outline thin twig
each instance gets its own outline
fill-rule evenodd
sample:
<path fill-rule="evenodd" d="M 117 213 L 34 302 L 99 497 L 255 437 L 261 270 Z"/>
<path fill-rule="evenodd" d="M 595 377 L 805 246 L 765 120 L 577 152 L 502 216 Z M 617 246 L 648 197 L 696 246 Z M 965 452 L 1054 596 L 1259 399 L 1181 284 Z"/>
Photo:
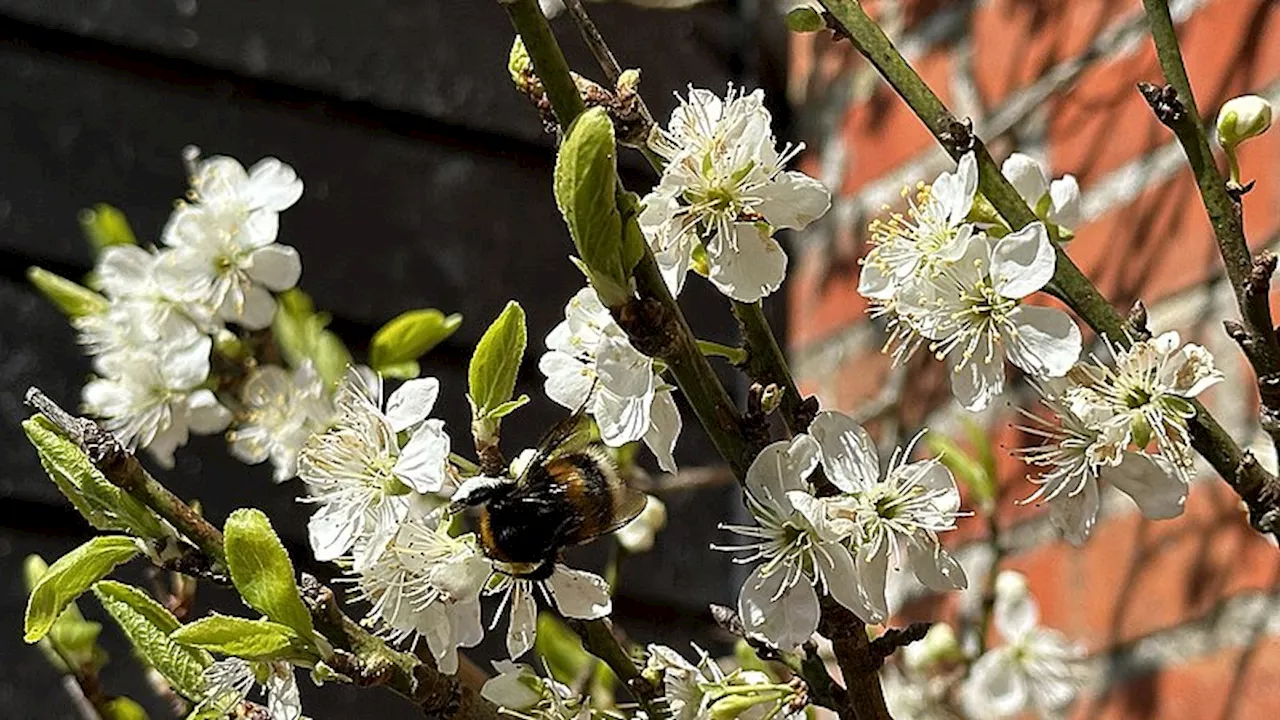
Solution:
<path fill-rule="evenodd" d="M 412 657 L 393 649 L 341 612 L 332 591 L 310 576 L 303 573 L 300 593 L 310 609 L 317 628 L 335 648 L 335 655 L 325 660 L 342 667 L 336 668 L 365 685 L 383 685 L 413 700 L 427 716 L 457 720 L 498 720 L 498 710 L 493 704 L 479 696 L 475 689 L 463 686 L 456 678 L 440 673 L 433 662 L 417 662 Z M 69 414 L 34 386 L 27 393 L 27 404 L 41 413 L 82 450 L 108 481 L 123 489 L 173 524 L 175 528 L 209 556 L 206 562 L 226 566 L 221 532 L 151 476 L 132 453 L 125 449 L 113 435 L 95 422 Z"/>

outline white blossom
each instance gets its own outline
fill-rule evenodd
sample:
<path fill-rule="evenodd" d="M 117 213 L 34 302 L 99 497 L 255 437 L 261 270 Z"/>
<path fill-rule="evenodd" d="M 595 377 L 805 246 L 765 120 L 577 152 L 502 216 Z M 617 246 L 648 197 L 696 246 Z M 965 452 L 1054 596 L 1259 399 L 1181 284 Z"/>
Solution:
<path fill-rule="evenodd" d="M 309 436 L 326 429 L 335 411 L 332 399 L 325 383 L 308 360 L 292 372 L 277 365 L 264 365 L 254 368 L 245 380 L 241 390 L 241 408 L 236 426 L 227 433 L 231 454 L 246 463 L 255 464 L 271 459 L 275 482 L 282 482 L 296 476 L 298 455 Z"/>
<path fill-rule="evenodd" d="M 820 610 L 815 585 L 866 620 L 874 615 L 855 575 L 854 560 L 843 536 L 830 530 L 821 511 L 822 503 L 813 496 L 807 480 L 819 463 L 819 446 L 811 436 L 802 433 L 790 441 L 779 441 L 766 446 L 750 465 L 745 481 L 745 501 L 757 526 L 720 525 L 725 529 L 756 540 L 748 545 L 716 548 L 750 553 L 734 560 L 741 563 L 760 562 L 741 587 L 738 603 L 739 616 L 748 632 L 758 632 L 785 649 L 791 649 L 807 641 L 817 628 Z"/>
<path fill-rule="evenodd" d="M 1073 230 L 1081 222 L 1080 190 L 1076 177 L 1068 174 L 1051 182 L 1044 168 L 1038 161 L 1022 153 L 1012 153 L 1002 165 L 1002 173 L 1010 182 L 1035 213 L 1050 224 Z"/>
<path fill-rule="evenodd" d="M 552 400 L 571 410 L 583 409 L 595 419 L 605 444 L 615 448 L 642 439 L 665 471 L 675 472 L 674 448 L 682 427 L 682 420 L 672 394 L 672 387 L 663 382 L 655 370 L 653 360 L 637 351 L 591 287 L 577 292 L 565 308 L 566 319 L 554 328 L 545 341 L 549 350 L 540 358 L 539 369 L 546 376 L 545 391 Z"/>
<path fill-rule="evenodd" d="M 99 358 L 98 369 L 106 376 L 93 379 L 83 387 L 82 398 L 85 411 L 103 419 L 107 427 L 130 449 L 144 447 L 165 467 L 172 467 L 176 448 L 186 443 L 190 433 L 209 434 L 223 431 L 230 420 L 231 414 L 204 385 L 209 376 L 212 339 L 189 327 L 150 351 L 123 351 Z"/>
<path fill-rule="evenodd" d="M 997 578 L 993 625 L 1006 644 L 989 651 L 975 661 L 962 691 L 962 699 L 971 717 L 992 718 L 1009 717 L 1033 709 L 1042 717 L 1053 717 L 1073 701 L 1080 688 L 1079 664 L 1084 650 L 1067 641 L 1058 631 L 1039 627 L 1039 615 L 1036 603 L 1027 590 L 1025 578 L 1016 572 L 1004 571 Z"/>
<path fill-rule="evenodd" d="M 591 620 L 607 616 L 612 610 L 611 593 L 607 582 L 599 576 L 589 572 L 573 569 L 558 563 L 546 580 L 535 580 L 506 573 L 501 566 L 497 566 L 496 580 L 486 592 L 503 596 L 494 621 L 509 607 L 510 613 L 506 644 L 509 657 L 513 660 L 521 656 L 532 647 L 536 638 L 537 620 L 537 606 L 535 590 L 564 617 Z"/>
<path fill-rule="evenodd" d="M 161 236 L 168 248 L 157 269 L 157 277 L 165 292 L 176 298 L 207 307 L 223 320 L 235 322 L 249 329 L 261 329 L 270 325 L 276 308 L 273 294 L 294 287 L 301 273 L 300 257 L 294 248 L 276 243 L 280 212 L 293 205 L 302 194 L 302 183 L 293 169 L 274 158 L 262 159 L 247 172 L 236 160 L 220 155 L 200 161 L 191 180 L 191 203 L 181 203 L 171 216 Z"/>
<path fill-rule="evenodd" d="M 886 663 L 881 670 L 880 675 L 882 689 L 889 715 L 896 720 L 962 720 L 957 714 L 948 708 L 945 698 L 945 688 L 933 678 L 908 675 L 894 663 Z"/>
<path fill-rule="evenodd" d="M 920 582 L 938 592 L 965 588 L 968 582 L 962 567 L 940 543 L 938 533 L 954 529 L 957 518 L 961 515 L 959 491 L 949 470 L 937 458 L 908 463 L 913 446 L 896 450 L 887 471 L 882 473 L 876 448 L 869 435 L 848 416 L 831 410 L 818 413 L 809 430 L 820 448 L 822 466 L 829 481 L 842 491 L 841 495 L 822 499 L 823 523 L 831 535 L 850 537 L 856 554 L 856 575 L 859 593 L 865 608 L 860 614 L 866 622 L 881 622 L 888 614 L 885 588 L 889 570 L 910 568 Z"/>
<path fill-rule="evenodd" d="M 1072 377 L 1081 387 L 1073 396 L 1082 408 L 1081 413 L 1102 412 L 1108 416 L 1101 424 L 1101 443 L 1105 454 L 1114 458 L 1130 447 L 1143 452 L 1153 440 L 1161 457 L 1185 480 L 1194 472 L 1194 458 L 1187 427 L 1188 420 L 1196 414 L 1192 399 L 1223 380 L 1223 374 L 1215 367 L 1212 355 L 1203 347 L 1193 343 L 1183 344 L 1177 331 L 1168 331 L 1155 338 L 1134 342 L 1128 349 L 1111 344 L 1113 363 L 1080 364 Z"/>
<path fill-rule="evenodd" d="M 629 553 L 640 553 L 647 552 L 653 548 L 657 534 L 667 523 L 667 514 L 665 504 L 656 496 L 646 495 L 645 507 L 638 515 L 614 533 L 616 540 Z"/>
<path fill-rule="evenodd" d="M 905 214 L 893 214 L 888 221 L 875 220 L 870 227 L 871 250 L 863 260 L 858 290 L 865 297 L 884 303 L 891 302 L 911 279 L 931 277 L 944 267 L 959 260 L 968 248 L 970 238 L 977 232 L 973 223 L 967 221 L 978 187 L 978 169 L 973 152 L 962 157 L 954 173 L 942 172 L 931 185 L 919 187 L 914 198 L 904 189 L 909 205 Z"/>
<path fill-rule="evenodd" d="M 1162 458 L 1124 451 L 1107 442 L 1102 431 L 1113 416 L 1106 408 L 1079 398 L 1084 390 L 1066 380 L 1038 385 L 1044 406 L 1055 416 L 1050 420 L 1031 413 L 1024 413 L 1031 423 L 1020 429 L 1042 440 L 1040 445 L 1015 451 L 1024 461 L 1042 469 L 1039 477 L 1031 478 L 1038 487 L 1023 503 L 1042 501 L 1049 504 L 1051 521 L 1072 544 L 1082 544 L 1095 524 L 1100 504 L 1100 488 L 1103 481 L 1131 497 L 1145 516 L 1152 519 L 1166 519 L 1181 515 L 1188 490 L 1187 485 Z"/>
<path fill-rule="evenodd" d="M 298 460 L 298 474 L 306 484 L 312 501 L 320 506 L 308 523 L 311 544 L 317 560 L 333 560 L 354 549 L 354 568 L 361 572 L 380 557 L 408 512 L 412 493 L 435 493 L 441 490 L 446 479 L 450 442 L 441 420 L 427 418 L 438 396 L 439 384 L 433 377 L 407 381 L 390 396 L 383 410 L 380 378 L 368 384 L 355 369 L 349 369 L 335 395 L 337 414 L 331 427 L 324 433 L 312 435 L 303 446 Z M 401 447 L 397 433 L 407 433 L 409 440 Z"/>
<path fill-rule="evenodd" d="M 1054 248 L 1042 223 L 1036 222 L 994 241 L 984 236 L 972 236 L 963 257 L 946 267 L 925 286 L 918 286 L 901 299 L 900 313 L 906 315 L 917 332 L 932 341 L 931 346 L 939 358 L 949 359 L 953 394 L 964 408 L 974 411 L 985 409 L 1004 389 L 1006 358 L 1035 377 L 1060 377 L 1068 371 L 1079 357 L 1082 345 L 1081 333 L 1073 320 L 1060 309 L 1023 304 L 1023 298 L 1043 288 L 1053 276 L 1056 262 Z"/>
<path fill-rule="evenodd" d="M 441 513 L 417 512 L 406 518 L 399 526 L 393 539 L 376 561 L 357 573 L 358 597 L 372 604 L 365 621 L 380 626 L 382 634 L 397 641 L 416 636 L 425 640 L 441 671 L 448 674 L 456 672 L 458 661 L 457 648 L 475 646 L 484 637 L 479 596 L 492 572 L 491 563 L 479 547 L 473 533 L 454 537 L 449 534 L 449 523 L 440 521 Z"/>
<path fill-rule="evenodd" d="M 693 646 L 699 662 L 691 663 L 673 649 L 664 645 L 650 644 L 646 670 L 662 674 L 663 692 L 676 720 L 710 720 L 715 717 L 729 716 L 729 712 L 741 720 L 762 720 L 775 717 L 783 718 L 798 717 L 804 713 L 801 703 L 792 704 L 794 694 L 779 691 L 779 686 L 767 675 L 759 671 L 738 669 L 726 674 L 713 658 L 697 646 Z M 733 705 L 731 709 L 723 710 L 716 703 Z"/>
<path fill-rule="evenodd" d="M 481 696 L 503 709 L 510 711 L 521 712 L 531 709 L 544 699 L 544 694 L 548 689 L 542 680 L 529 665 L 515 663 L 509 660 L 498 660 L 493 662 L 496 675 L 485 682 L 481 689 Z"/>
<path fill-rule="evenodd" d="M 240 658 L 230 657 L 211 664 L 204 672 L 207 688 L 205 697 L 200 705 L 200 709 L 223 715 L 229 715 L 237 711 L 237 707 L 257 686 L 266 695 L 268 720 L 299 720 L 302 716 L 301 701 L 293 666 L 286 662 L 262 663 L 267 677 L 260 684 L 252 664 Z"/>
<path fill-rule="evenodd" d="M 804 229 L 830 207 L 830 193 L 820 182 L 800 172 L 782 169 L 804 146 L 785 146 L 780 152 L 771 129 L 772 116 L 764 106 L 762 90 L 745 95 L 731 86 L 723 99 L 708 90 L 690 88 L 665 128 L 656 128 L 649 141 L 652 148 L 668 162 L 658 185 L 645 199 L 640 221 L 664 275 L 674 294 L 679 292 L 699 246 L 705 250 L 707 277 L 721 292 L 741 302 L 754 302 L 778 289 L 785 276 L 787 257 L 771 234 L 780 229 Z"/>

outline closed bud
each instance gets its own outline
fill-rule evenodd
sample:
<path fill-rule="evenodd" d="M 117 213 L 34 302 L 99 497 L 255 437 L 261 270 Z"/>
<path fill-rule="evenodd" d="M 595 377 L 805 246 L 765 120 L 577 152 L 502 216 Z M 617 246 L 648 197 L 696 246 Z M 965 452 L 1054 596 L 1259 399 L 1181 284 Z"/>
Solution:
<path fill-rule="evenodd" d="M 71 319 L 99 314 L 107 310 L 109 303 L 105 297 L 94 291 L 56 274 L 38 267 L 30 267 L 27 274 L 29 280 L 41 294 Z"/>
<path fill-rule="evenodd" d="M 508 69 L 512 81 L 519 90 L 526 93 L 530 91 L 530 83 L 534 76 L 532 62 L 521 37 L 517 35 L 509 52 Z"/>
<path fill-rule="evenodd" d="M 137 240 L 123 213 L 115 207 L 105 204 L 98 204 L 90 208 L 82 210 L 77 217 L 85 236 L 89 241 L 95 253 L 99 253 L 106 248 L 115 245 L 137 245 Z"/>
<path fill-rule="evenodd" d="M 826 24 L 820 13 L 811 7 L 803 6 L 790 10 L 786 16 L 786 24 L 789 29 L 795 32 L 806 33 L 819 31 L 825 28 Z"/>
<path fill-rule="evenodd" d="M 1246 95 L 1231 99 L 1223 105 L 1218 115 L 1217 126 L 1219 141 L 1224 146 L 1234 146 L 1246 140 L 1260 135 L 1268 130 L 1272 121 L 1272 106 L 1266 99 L 1255 95 Z"/>
<path fill-rule="evenodd" d="M 932 625 L 922 640 L 911 644 L 903 648 L 904 659 L 908 667 L 920 670 L 927 669 L 939 663 L 957 661 L 964 658 L 954 629 L 948 623 L 940 622 Z"/>

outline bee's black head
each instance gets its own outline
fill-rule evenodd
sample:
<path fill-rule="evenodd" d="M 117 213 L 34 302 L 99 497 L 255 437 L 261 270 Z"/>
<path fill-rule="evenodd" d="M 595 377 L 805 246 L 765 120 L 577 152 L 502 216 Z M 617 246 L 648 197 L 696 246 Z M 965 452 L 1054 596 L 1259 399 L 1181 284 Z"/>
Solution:
<path fill-rule="evenodd" d="M 468 507 L 480 505 L 494 499 L 508 495 L 516 486 L 514 482 L 500 478 L 478 477 L 466 479 L 453 496 L 451 509 L 456 512 Z"/>

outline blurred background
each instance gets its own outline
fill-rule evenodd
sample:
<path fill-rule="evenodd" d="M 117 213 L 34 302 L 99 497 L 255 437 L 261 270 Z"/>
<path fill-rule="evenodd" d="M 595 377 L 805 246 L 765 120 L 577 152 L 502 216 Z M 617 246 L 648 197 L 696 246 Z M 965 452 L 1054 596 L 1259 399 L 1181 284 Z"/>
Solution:
<path fill-rule="evenodd" d="M 74 717 L 57 675 L 35 649 L 21 644 L 21 559 L 34 552 L 51 561 L 86 538 L 90 530 L 48 481 L 20 430 L 23 392 L 32 383 L 72 408 L 89 370 L 63 317 L 28 287 L 23 274 L 31 264 L 79 278 L 92 264 L 76 218 L 80 210 L 102 201 L 124 210 L 142 243 L 152 243 L 186 184 L 179 153 L 188 143 L 250 163 L 271 154 L 296 167 L 307 191 L 282 220 L 281 240 L 303 254 L 302 287 L 335 316 L 332 328 L 358 353 L 379 325 L 408 307 L 433 307 L 465 316 L 460 331 L 424 359 L 423 369 L 443 381 L 442 415 L 453 429 L 466 427 L 465 366 L 471 345 L 508 299 L 517 298 L 529 313 L 530 347 L 521 387 L 536 400 L 503 435 L 509 448 L 529 444 L 563 412 L 541 396 L 535 357 L 582 280 L 565 258 L 571 247 L 551 197 L 552 139 L 506 77 L 510 24 L 492 0 L 368 0 L 359 4 L 305 0 L 0 0 L 0 95 L 7 138 L 0 153 L 0 578 L 0 718 Z M 963 439 L 974 420 L 1000 456 L 1000 537 L 1006 565 L 1027 573 L 1047 624 L 1089 650 L 1087 691 L 1072 711 L 1079 718 L 1271 718 L 1280 665 L 1280 556 L 1247 525 L 1232 493 L 1214 476 L 1196 484 L 1182 519 L 1147 523 L 1126 499 L 1109 497 L 1091 542 L 1078 550 L 1057 539 L 1041 508 L 1012 504 L 1029 493 L 1025 469 L 1006 452 L 1029 442 L 1013 427 L 1021 395 L 976 418 L 953 406 L 940 365 L 925 358 L 893 370 L 856 287 L 867 223 L 907 185 L 950 166 L 919 123 L 850 47 L 824 34 L 788 35 L 769 0 L 716 1 L 678 10 L 610 2 L 590 8 L 623 65 L 643 67 L 642 93 L 661 120 L 689 82 L 719 91 L 729 81 L 766 89 L 782 138 L 808 143 L 801 164 L 834 190 L 833 211 L 790 244 L 792 269 L 785 287 L 768 305 L 803 387 L 831 407 L 860 413 L 881 438 L 909 437 L 923 424 Z M 1141 298 L 1156 330 L 1175 328 L 1213 350 L 1228 377 L 1207 402 L 1242 442 L 1256 438 L 1253 376 L 1219 324 L 1235 307 L 1182 153 L 1132 87 L 1160 77 L 1137 0 L 883 0 L 867 3 L 955 114 L 970 117 L 998 157 L 1016 148 L 1081 181 L 1085 219 L 1068 251 L 1121 310 Z M 676 455 L 689 473 L 683 488 L 663 493 L 671 517 L 654 550 L 624 563 L 615 616 L 633 639 L 727 649 L 706 604 L 733 602 L 742 578 L 723 553 L 710 552 L 716 523 L 738 511 L 737 493 L 690 416 Z M 1270 0 L 1180 0 L 1173 3 L 1203 116 L 1212 118 L 1222 101 L 1247 91 L 1280 101 L 1280 4 Z M 273 485 L 268 468 L 240 465 L 214 437 L 194 439 L 163 478 L 180 496 L 199 499 L 214 519 L 250 502 L 268 512 L 298 560 L 308 557 L 300 484 Z M 1280 132 L 1243 147 L 1243 175 L 1259 182 L 1245 200 L 1246 229 L 1259 248 L 1280 240 Z M 400 716 L 410 708 L 390 694 L 323 689 L 320 718 Z M 120 635 L 108 626 L 102 641 L 112 656 L 103 682 L 163 715 L 163 701 L 149 695 Z M 719 296 L 687 291 L 684 304 L 700 336 L 732 342 L 736 330 Z M 974 578 L 993 556 L 985 524 L 974 519 L 949 538 Z M 970 599 L 900 596 L 904 619 L 949 617 Z M 553 21 L 576 70 L 600 79 L 567 18 Z M 623 154 L 624 180 L 639 191 L 653 181 L 639 156 Z M 94 601 L 83 601 L 86 615 L 102 617 Z M 202 604 L 226 601 L 202 590 Z"/>

